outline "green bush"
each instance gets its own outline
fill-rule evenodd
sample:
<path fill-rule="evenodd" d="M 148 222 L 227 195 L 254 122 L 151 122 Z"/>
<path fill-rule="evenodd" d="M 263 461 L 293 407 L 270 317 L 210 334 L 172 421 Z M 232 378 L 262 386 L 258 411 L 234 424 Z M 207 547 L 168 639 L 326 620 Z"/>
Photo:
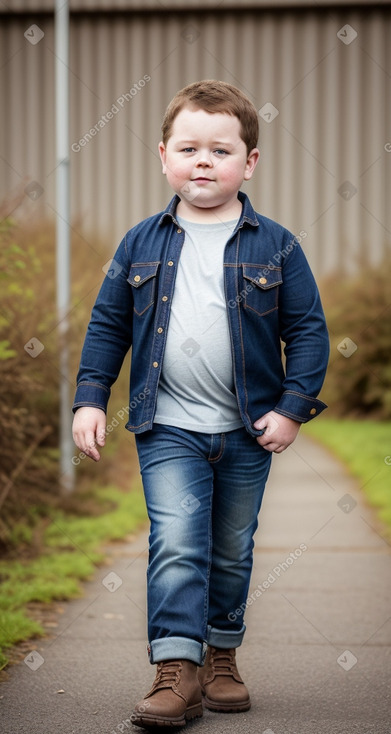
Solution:
<path fill-rule="evenodd" d="M 27 544 L 32 535 L 28 529 L 36 526 L 39 519 L 46 516 L 48 508 L 59 503 L 58 461 L 59 399 L 58 331 L 57 327 L 55 261 L 55 226 L 47 222 L 20 224 L 6 217 L 0 226 L 0 378 L 2 396 L 0 403 L 0 551 L 10 547 Z M 70 322 L 71 361 L 74 375 L 94 293 L 102 277 L 100 260 L 105 261 L 97 252 L 97 262 L 91 264 L 91 254 L 80 237 L 74 233 L 72 237 L 73 260 L 72 303 Z M 33 338 L 45 348 L 34 358 L 27 347 L 34 346 Z M 14 528 L 23 526 L 27 528 L 22 532 L 15 532 Z"/>
<path fill-rule="evenodd" d="M 391 419 L 391 257 L 387 257 L 380 265 L 362 268 L 359 274 L 353 277 L 337 276 L 328 279 L 322 286 L 322 297 L 330 334 L 331 348 L 330 362 L 322 396 L 335 414 L 356 417 L 369 417 L 382 420 Z"/>
<path fill-rule="evenodd" d="M 48 321 L 48 306 L 53 296 L 51 278 L 42 278 L 43 266 L 32 243 L 23 248 L 16 240 L 17 227 L 10 219 L 3 221 L 1 231 L 0 271 L 0 378 L 2 389 L 2 398 L 0 402 L 0 427 L 2 439 L 0 445 L 2 522 L 0 528 L 0 536 L 3 544 L 8 537 L 24 503 L 41 502 L 43 494 L 48 493 L 56 482 L 57 468 L 55 458 L 42 464 L 39 457 L 44 445 L 55 447 L 57 438 L 57 378 L 53 365 L 56 361 L 53 343 L 44 344 L 47 351 L 44 360 L 31 359 L 23 346 L 32 336 L 42 340 Z M 45 409 L 49 394 L 53 402 L 51 410 Z M 27 454 L 24 470 L 20 471 Z"/>

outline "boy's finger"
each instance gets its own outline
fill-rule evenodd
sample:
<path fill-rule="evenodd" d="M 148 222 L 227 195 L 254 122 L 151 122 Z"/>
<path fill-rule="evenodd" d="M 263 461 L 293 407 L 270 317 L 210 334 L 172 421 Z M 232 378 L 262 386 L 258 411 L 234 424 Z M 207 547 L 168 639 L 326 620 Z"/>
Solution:
<path fill-rule="evenodd" d="M 96 441 L 100 447 L 105 445 L 106 429 L 106 416 L 103 412 L 102 414 L 97 421 L 96 430 Z"/>
<path fill-rule="evenodd" d="M 265 428 L 267 425 L 267 417 L 265 416 L 263 416 L 255 422 L 254 423 L 253 425 L 256 430 L 259 430 Z"/>
<path fill-rule="evenodd" d="M 263 448 L 268 451 L 273 451 L 272 445 L 270 441 L 269 442 L 267 438 L 264 433 L 262 436 L 258 436 L 256 439 L 259 445 Z"/>
<path fill-rule="evenodd" d="M 99 451 L 95 448 L 97 447 L 91 447 L 93 448 L 89 448 L 83 453 L 86 453 L 89 457 L 95 461 L 99 461 L 100 457 Z"/>
<path fill-rule="evenodd" d="M 278 453 L 277 454 L 281 453 L 286 450 L 287 446 L 285 445 L 280 445 L 282 446 L 278 446 L 275 450 L 274 448 L 274 453 Z"/>
<path fill-rule="evenodd" d="M 84 453 L 85 453 L 96 461 L 99 461 L 100 455 L 96 448 L 96 444 L 95 435 L 92 431 L 88 431 L 85 435 L 85 446 L 83 449 Z"/>
<path fill-rule="evenodd" d="M 99 446 L 104 446 L 105 444 L 105 431 L 100 430 L 97 434 L 96 442 L 97 442 Z"/>

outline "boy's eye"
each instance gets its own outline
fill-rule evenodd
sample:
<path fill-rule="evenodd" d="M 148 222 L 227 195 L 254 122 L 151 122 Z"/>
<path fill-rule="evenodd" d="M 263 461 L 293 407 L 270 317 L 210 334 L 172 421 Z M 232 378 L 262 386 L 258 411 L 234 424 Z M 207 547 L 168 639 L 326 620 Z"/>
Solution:
<path fill-rule="evenodd" d="M 219 155 L 223 155 L 228 154 L 228 151 L 224 149 L 215 149 L 213 152 Z M 182 152 L 189 153 L 194 152 L 195 150 L 195 148 L 190 146 L 182 149 Z"/>

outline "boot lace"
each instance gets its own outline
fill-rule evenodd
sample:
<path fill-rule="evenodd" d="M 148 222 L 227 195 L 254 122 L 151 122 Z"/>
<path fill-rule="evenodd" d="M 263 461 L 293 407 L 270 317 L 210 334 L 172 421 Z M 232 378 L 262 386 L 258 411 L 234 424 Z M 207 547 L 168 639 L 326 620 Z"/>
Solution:
<path fill-rule="evenodd" d="M 232 675 L 235 671 L 236 665 L 233 651 L 228 649 L 213 649 L 211 654 L 212 660 L 212 664 L 214 668 L 216 675 Z"/>
<path fill-rule="evenodd" d="M 182 666 L 180 661 L 162 661 L 158 663 L 156 677 L 153 687 L 153 690 L 164 688 L 171 688 L 174 684 L 178 683 L 180 670 Z"/>

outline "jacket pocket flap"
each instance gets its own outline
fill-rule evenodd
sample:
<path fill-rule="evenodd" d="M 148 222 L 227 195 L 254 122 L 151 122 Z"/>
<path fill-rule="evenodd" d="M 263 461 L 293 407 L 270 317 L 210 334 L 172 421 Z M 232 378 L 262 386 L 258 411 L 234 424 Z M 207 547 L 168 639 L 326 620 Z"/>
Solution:
<path fill-rule="evenodd" d="M 266 290 L 275 286 L 283 284 L 281 268 L 271 268 L 265 265 L 249 264 L 243 264 L 243 276 L 248 280 L 261 289 Z"/>
<path fill-rule="evenodd" d="M 129 274 L 127 281 L 136 288 L 142 285 L 151 278 L 156 276 L 159 264 L 159 262 L 154 262 L 152 263 L 136 263 L 132 264 Z"/>

